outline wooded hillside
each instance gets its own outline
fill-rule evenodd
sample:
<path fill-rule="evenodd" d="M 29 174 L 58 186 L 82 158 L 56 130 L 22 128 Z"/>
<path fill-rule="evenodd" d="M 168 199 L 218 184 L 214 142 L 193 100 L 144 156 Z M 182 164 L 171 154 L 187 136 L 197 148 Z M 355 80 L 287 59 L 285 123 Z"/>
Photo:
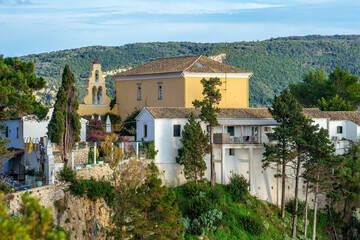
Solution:
<path fill-rule="evenodd" d="M 228 64 L 242 69 L 254 71 L 254 75 L 250 79 L 250 107 L 270 106 L 274 93 L 278 94 L 291 83 L 300 81 L 304 73 L 312 69 L 324 68 L 327 73 L 332 70 L 338 65 L 343 69 L 348 69 L 351 74 L 359 75 L 360 57 L 360 35 L 342 35 L 326 36 L 313 35 L 302 37 L 285 37 L 253 42 L 236 42 L 227 44 Z M 42 101 L 46 104 L 50 104 L 50 100 L 56 98 L 54 93 L 59 88 L 61 80 L 61 70 L 68 63 L 76 78 L 76 85 L 78 89 L 79 99 L 83 99 L 85 92 L 85 83 L 89 73 L 91 64 L 95 59 L 101 63 L 103 72 L 119 69 L 134 67 L 160 57 L 201 54 L 207 56 L 212 56 L 225 53 L 226 49 L 225 43 L 165 42 L 167 43 L 154 42 L 152 43 L 138 43 L 115 47 L 94 46 L 39 54 L 35 54 L 19 57 L 25 61 L 31 61 L 35 63 L 37 75 L 45 77 L 47 81 L 47 88 L 45 93 L 41 93 Z M 111 79 L 107 76 L 108 95 L 113 96 L 114 87 Z"/>

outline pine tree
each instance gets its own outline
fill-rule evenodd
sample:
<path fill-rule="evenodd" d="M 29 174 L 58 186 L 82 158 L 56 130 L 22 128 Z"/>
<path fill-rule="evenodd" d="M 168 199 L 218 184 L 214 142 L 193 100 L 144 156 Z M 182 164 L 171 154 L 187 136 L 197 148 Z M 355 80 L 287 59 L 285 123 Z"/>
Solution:
<path fill-rule="evenodd" d="M 309 159 L 304 165 L 305 170 L 304 177 L 307 181 L 307 185 L 312 184 L 314 195 L 314 205 L 313 228 L 313 234 L 312 239 L 314 240 L 316 236 L 317 211 L 318 197 L 319 193 L 324 193 L 331 194 L 335 188 L 334 184 L 337 182 L 336 177 L 333 173 L 340 165 L 334 155 L 335 149 L 333 145 L 329 139 L 328 131 L 322 128 L 318 131 L 314 132 L 309 140 L 311 147 L 309 153 Z M 307 220 L 307 208 L 308 202 L 306 196 L 306 200 L 305 227 L 305 236 L 306 238 Z M 305 190 L 308 191 L 308 188 Z"/>
<path fill-rule="evenodd" d="M 318 125 L 312 125 L 313 121 L 310 119 L 306 118 L 302 112 L 293 115 L 293 120 L 295 128 L 293 132 L 293 136 L 292 138 L 295 144 L 296 156 L 293 160 L 292 168 L 294 169 L 295 175 L 295 181 L 294 200 L 295 202 L 293 218 L 292 237 L 296 239 L 298 209 L 299 197 L 298 198 L 300 180 L 301 174 L 301 169 L 304 163 L 308 160 L 308 156 L 310 151 L 313 146 L 313 140 L 316 136 L 316 132 L 320 129 Z"/>
<path fill-rule="evenodd" d="M 279 172 L 275 177 L 281 177 L 282 181 L 281 215 L 283 219 L 285 216 L 285 200 L 286 188 L 287 170 L 288 166 L 296 156 L 295 142 L 293 140 L 294 132 L 296 128 L 293 122 L 294 117 L 301 112 L 301 107 L 286 88 L 280 96 L 275 95 L 273 104 L 269 111 L 273 117 L 280 125 L 275 127 L 273 132 L 267 133 L 268 138 L 270 142 L 276 141 L 276 144 L 264 144 L 265 150 L 263 154 L 263 168 L 265 169 L 272 166 L 273 163 L 278 167 L 280 167 Z"/>
<path fill-rule="evenodd" d="M 201 108 L 201 113 L 199 116 L 202 121 L 209 123 L 210 127 L 210 135 L 211 155 L 210 159 L 211 169 L 211 176 L 210 183 L 211 187 L 215 187 L 215 159 L 214 155 L 213 136 L 214 127 L 218 124 L 217 117 L 217 113 L 221 110 L 217 107 L 221 100 L 221 96 L 220 89 L 216 87 L 218 87 L 222 84 L 219 78 L 210 78 L 207 81 L 204 77 L 201 81 L 204 88 L 203 92 L 204 98 L 202 101 L 197 100 L 193 101 L 194 108 Z"/>
<path fill-rule="evenodd" d="M 176 158 L 177 163 L 184 166 L 184 172 L 186 179 L 197 182 L 200 177 L 201 180 L 204 175 L 204 171 L 206 170 L 206 164 L 204 160 L 205 154 L 209 152 L 210 149 L 209 140 L 205 133 L 202 129 L 200 123 L 196 121 L 193 112 L 188 119 L 188 123 L 184 126 L 184 130 L 182 132 L 182 137 L 181 142 L 183 145 L 178 151 L 178 155 Z"/>
<path fill-rule="evenodd" d="M 11 118 L 16 118 L 20 115 L 35 114 L 40 120 L 46 117 L 48 110 L 39 102 L 35 98 L 34 92 L 44 88 L 45 84 L 44 78 L 35 76 L 35 64 L 31 62 L 24 62 L 16 58 L 3 58 L 0 54 L 0 131 L 5 129 L 3 122 Z M 9 141 L 0 136 L 0 153 L 6 152 L 6 145 Z"/>
<path fill-rule="evenodd" d="M 68 162 L 67 154 L 70 152 L 74 142 L 79 141 L 79 136 L 81 127 L 79 114 L 77 112 L 79 106 L 78 101 L 76 94 L 75 82 L 75 78 L 73 74 L 70 69 L 69 65 L 66 65 L 63 72 L 62 80 L 62 84 L 57 94 L 55 103 L 54 110 L 52 117 L 48 126 L 48 134 L 52 142 L 60 145 L 61 153 L 61 157 L 66 166 Z"/>
<path fill-rule="evenodd" d="M 131 210 L 128 211 L 129 217 L 126 223 L 127 232 L 135 238 L 138 239 L 181 239 L 178 233 L 184 229 L 179 222 L 181 215 L 176 204 L 175 203 L 176 197 L 174 192 L 165 186 L 162 186 L 162 182 L 158 175 L 159 171 L 154 163 L 150 163 L 148 167 L 150 171 L 146 178 L 144 183 L 134 191 L 130 199 L 132 206 Z"/>
<path fill-rule="evenodd" d="M 16 217 L 12 214 L 9 213 L 11 212 L 6 208 L 6 204 L 3 200 L 3 194 L 0 192 L 0 233 L 1 239 L 22 239 L 27 240 L 34 239 L 45 240 L 43 239 L 52 240 L 65 240 L 66 236 L 64 232 L 60 231 L 58 232 L 54 231 L 53 219 L 50 208 L 45 208 L 39 204 L 39 200 L 34 198 L 30 197 L 27 191 L 22 197 L 21 208 Z"/>

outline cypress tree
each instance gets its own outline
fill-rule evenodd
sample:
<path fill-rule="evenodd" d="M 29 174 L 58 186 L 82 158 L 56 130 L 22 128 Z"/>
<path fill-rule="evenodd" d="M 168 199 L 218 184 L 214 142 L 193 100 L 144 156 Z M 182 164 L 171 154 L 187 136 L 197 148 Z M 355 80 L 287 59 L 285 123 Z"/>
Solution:
<path fill-rule="evenodd" d="M 75 142 L 80 140 L 79 137 L 81 127 L 79 114 L 77 112 L 79 106 L 78 99 L 76 93 L 75 82 L 75 78 L 73 74 L 70 69 L 69 65 L 66 65 L 63 72 L 62 79 L 62 84 L 57 94 L 55 103 L 54 110 L 52 117 L 48 126 L 48 134 L 52 142 L 60 145 L 61 153 L 61 157 L 66 166 L 68 162 L 67 154 L 71 151 L 72 146 Z"/>
<path fill-rule="evenodd" d="M 200 177 L 201 180 L 204 175 L 204 171 L 206 170 L 206 164 L 204 160 L 205 155 L 210 149 L 209 140 L 205 133 L 202 129 L 200 123 L 196 121 L 193 112 L 188 119 L 188 123 L 184 126 L 184 130 L 182 132 L 182 137 L 181 142 L 183 145 L 178 151 L 178 155 L 176 158 L 177 163 L 184 166 L 184 172 L 186 179 L 197 182 Z"/>
<path fill-rule="evenodd" d="M 209 123 L 210 127 L 210 135 L 211 155 L 210 159 L 211 169 L 211 176 L 210 183 L 211 187 L 215 187 L 215 159 L 214 155 L 213 136 L 214 127 L 218 124 L 217 118 L 217 114 L 221 110 L 217 107 L 219 104 L 221 99 L 221 95 L 220 90 L 218 87 L 222 84 L 219 78 L 210 78 L 207 81 L 204 77 L 201 81 L 204 88 L 202 94 L 204 95 L 204 99 L 202 101 L 198 100 L 193 101 L 194 108 L 201 108 L 201 113 L 199 116 L 202 121 Z"/>

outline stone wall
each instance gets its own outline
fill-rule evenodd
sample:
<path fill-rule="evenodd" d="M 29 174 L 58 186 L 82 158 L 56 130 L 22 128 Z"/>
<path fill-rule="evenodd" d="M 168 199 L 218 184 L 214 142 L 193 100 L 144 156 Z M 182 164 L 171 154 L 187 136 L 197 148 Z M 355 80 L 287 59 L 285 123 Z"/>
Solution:
<path fill-rule="evenodd" d="M 89 148 L 84 148 L 80 149 L 74 150 L 74 165 L 75 167 L 79 166 L 84 167 L 85 164 L 88 163 L 88 156 Z"/>
<path fill-rule="evenodd" d="M 40 199 L 40 205 L 47 207 L 51 207 L 55 223 L 62 226 L 63 228 L 71 233 L 71 239 L 105 239 L 105 227 L 111 227 L 111 209 L 108 207 L 103 199 L 98 199 L 96 202 L 88 200 L 86 196 L 82 197 L 74 196 L 68 191 L 66 191 L 68 184 L 63 182 L 55 181 L 55 184 L 34 188 L 29 191 L 31 196 Z M 98 164 L 91 168 L 76 171 L 79 178 L 88 179 L 92 177 L 98 180 L 101 179 L 108 180 L 113 173 L 108 164 Z M 15 212 L 19 211 L 22 202 L 21 197 L 25 191 L 13 193 L 9 205 L 11 212 Z"/>

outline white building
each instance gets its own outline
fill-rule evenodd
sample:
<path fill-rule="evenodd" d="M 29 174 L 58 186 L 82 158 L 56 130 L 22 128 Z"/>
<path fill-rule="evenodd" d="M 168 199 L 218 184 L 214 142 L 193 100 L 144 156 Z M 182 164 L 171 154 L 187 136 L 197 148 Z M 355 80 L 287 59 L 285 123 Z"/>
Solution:
<path fill-rule="evenodd" d="M 268 142 L 266 133 L 278 124 L 272 117 L 267 109 L 229 109 L 223 108 L 218 115 L 219 126 L 215 127 L 214 133 L 215 155 L 216 181 L 223 184 L 228 182 L 229 178 L 233 173 L 242 174 L 250 181 L 250 193 L 259 198 L 274 203 L 280 204 L 281 192 L 281 180 L 274 177 L 275 169 L 269 168 L 265 171 L 262 167 L 262 155 L 264 151 L 264 143 Z M 143 109 L 137 117 L 137 140 L 154 140 L 156 150 L 160 150 L 155 159 L 165 183 L 169 185 L 178 185 L 185 182 L 181 166 L 176 163 L 177 150 L 181 145 L 181 133 L 191 111 L 195 116 L 199 116 L 200 110 L 191 108 L 170 108 L 148 107 Z M 343 153 L 349 142 L 356 141 L 360 134 L 360 112 L 323 112 L 318 109 L 304 109 L 304 114 L 322 127 L 329 130 L 330 137 L 334 142 L 338 153 Z M 291 198 L 294 186 L 293 180 L 289 179 L 287 183 L 288 192 L 287 199 Z M 206 178 L 210 180 L 210 173 L 209 154 L 205 159 L 207 165 Z M 301 187 L 300 198 L 304 198 L 305 189 Z M 206 130 L 206 125 L 202 122 L 202 128 Z"/>
<path fill-rule="evenodd" d="M 39 169 L 41 163 L 40 158 L 40 152 L 39 141 L 43 147 L 46 148 L 46 152 L 52 152 L 52 146 L 47 137 L 48 126 L 53 112 L 53 108 L 50 108 L 47 115 L 43 120 L 39 120 L 36 116 L 30 115 L 11 120 L 5 121 L 5 133 L 0 132 L 4 139 L 8 139 L 12 141 L 5 146 L 9 147 L 10 155 L 0 156 L 0 163 L 5 161 L 4 168 L 4 174 L 13 176 L 17 180 L 25 180 L 25 169 Z M 46 159 L 44 163 L 44 170 L 47 182 L 51 180 L 51 176 L 54 162 L 46 156 Z M 86 141 L 86 125 L 88 121 L 85 119 L 81 118 L 81 128 L 80 135 L 81 141 Z M 30 138 L 33 145 L 33 150 L 29 155 L 28 150 L 27 151 Z"/>

